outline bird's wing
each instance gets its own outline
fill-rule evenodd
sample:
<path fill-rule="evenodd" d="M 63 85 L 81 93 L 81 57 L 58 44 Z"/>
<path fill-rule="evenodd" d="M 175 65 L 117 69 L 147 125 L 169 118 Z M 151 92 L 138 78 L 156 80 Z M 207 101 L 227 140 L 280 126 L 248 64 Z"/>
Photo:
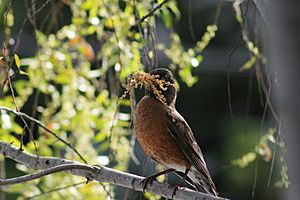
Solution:
<path fill-rule="evenodd" d="M 215 186 L 211 178 L 205 163 L 201 150 L 194 137 L 192 131 L 187 123 L 181 115 L 174 109 L 170 109 L 167 115 L 168 119 L 168 128 L 170 133 L 176 141 L 177 145 L 181 148 L 183 152 L 186 157 L 195 168 L 205 177 L 207 182 L 216 190 Z"/>

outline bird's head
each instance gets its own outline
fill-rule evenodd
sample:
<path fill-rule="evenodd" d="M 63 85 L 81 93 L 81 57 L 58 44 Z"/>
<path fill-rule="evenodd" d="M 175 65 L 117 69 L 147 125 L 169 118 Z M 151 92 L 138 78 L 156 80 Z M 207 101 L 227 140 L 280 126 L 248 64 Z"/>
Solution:
<path fill-rule="evenodd" d="M 149 74 L 156 78 L 156 79 L 161 80 L 163 85 L 155 84 L 155 88 L 160 92 L 165 99 L 165 103 L 169 106 L 173 106 L 175 105 L 176 97 L 176 90 L 175 83 L 173 77 L 173 75 L 170 70 L 163 68 L 159 68 L 152 70 Z M 156 97 L 155 93 L 151 87 L 146 87 L 146 94 L 153 97 Z"/>

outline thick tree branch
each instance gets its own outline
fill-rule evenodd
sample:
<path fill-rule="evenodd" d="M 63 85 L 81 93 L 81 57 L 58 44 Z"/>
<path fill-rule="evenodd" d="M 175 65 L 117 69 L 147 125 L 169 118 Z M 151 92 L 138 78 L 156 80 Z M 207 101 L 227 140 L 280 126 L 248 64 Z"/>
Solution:
<path fill-rule="evenodd" d="M 6 143 L 0 140 L 0 154 L 2 154 L 6 157 L 12 159 L 33 169 L 38 170 L 44 170 L 39 172 L 21 177 L 12 179 L 0 180 L 0 186 L 8 183 L 12 184 L 33 179 L 42 177 L 52 173 L 63 171 L 75 175 L 81 176 L 86 178 L 89 180 L 94 180 L 100 182 L 107 182 L 115 185 L 132 189 L 138 191 L 143 191 L 143 187 L 142 180 L 145 178 L 139 176 L 123 172 L 102 166 L 100 167 L 92 166 L 73 161 L 60 158 L 48 157 L 38 157 L 32 154 L 22 151 L 8 143 Z M 178 189 L 173 197 L 175 199 L 197 199 L 216 200 L 225 199 L 223 198 L 215 197 L 210 195 L 198 192 L 188 189 Z M 167 198 L 172 198 L 174 187 L 166 183 L 159 183 L 155 181 L 147 187 L 146 191 Z"/>

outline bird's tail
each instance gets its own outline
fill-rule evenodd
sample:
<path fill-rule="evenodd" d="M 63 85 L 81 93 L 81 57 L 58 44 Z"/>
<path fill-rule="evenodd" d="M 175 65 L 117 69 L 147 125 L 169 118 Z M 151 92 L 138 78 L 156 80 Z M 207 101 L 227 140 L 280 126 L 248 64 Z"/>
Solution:
<path fill-rule="evenodd" d="M 218 194 L 216 190 L 216 188 L 210 176 L 210 174 L 204 174 L 199 171 L 194 167 L 191 167 L 190 171 L 188 174 L 188 176 L 191 180 L 198 191 L 211 194 L 215 196 L 219 195 Z"/>

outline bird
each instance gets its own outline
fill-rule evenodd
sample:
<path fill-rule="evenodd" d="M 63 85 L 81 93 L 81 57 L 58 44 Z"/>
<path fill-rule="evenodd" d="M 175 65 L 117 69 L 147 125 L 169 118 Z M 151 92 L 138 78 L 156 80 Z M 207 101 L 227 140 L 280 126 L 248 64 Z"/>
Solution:
<path fill-rule="evenodd" d="M 212 180 L 202 153 L 190 127 L 184 118 L 178 112 L 175 107 L 177 92 L 172 72 L 165 68 L 158 68 L 151 71 L 149 74 L 159 81 L 163 81 L 163 86 L 155 84 L 155 89 L 149 86 L 145 86 L 145 96 L 137 103 L 134 118 L 134 129 L 137 139 L 145 154 L 158 163 L 164 166 L 167 169 L 163 171 L 148 177 L 144 179 L 144 191 L 148 184 L 159 176 L 170 172 L 174 172 L 181 175 L 183 182 L 188 180 L 194 187 L 198 191 L 210 194 L 214 196 L 218 195 L 214 182 Z M 157 97 L 157 90 L 161 95 L 162 97 Z M 180 183 L 178 186 L 182 186 Z M 172 195 L 175 193 L 175 189 Z M 161 100 L 163 97 L 164 101 Z"/>

